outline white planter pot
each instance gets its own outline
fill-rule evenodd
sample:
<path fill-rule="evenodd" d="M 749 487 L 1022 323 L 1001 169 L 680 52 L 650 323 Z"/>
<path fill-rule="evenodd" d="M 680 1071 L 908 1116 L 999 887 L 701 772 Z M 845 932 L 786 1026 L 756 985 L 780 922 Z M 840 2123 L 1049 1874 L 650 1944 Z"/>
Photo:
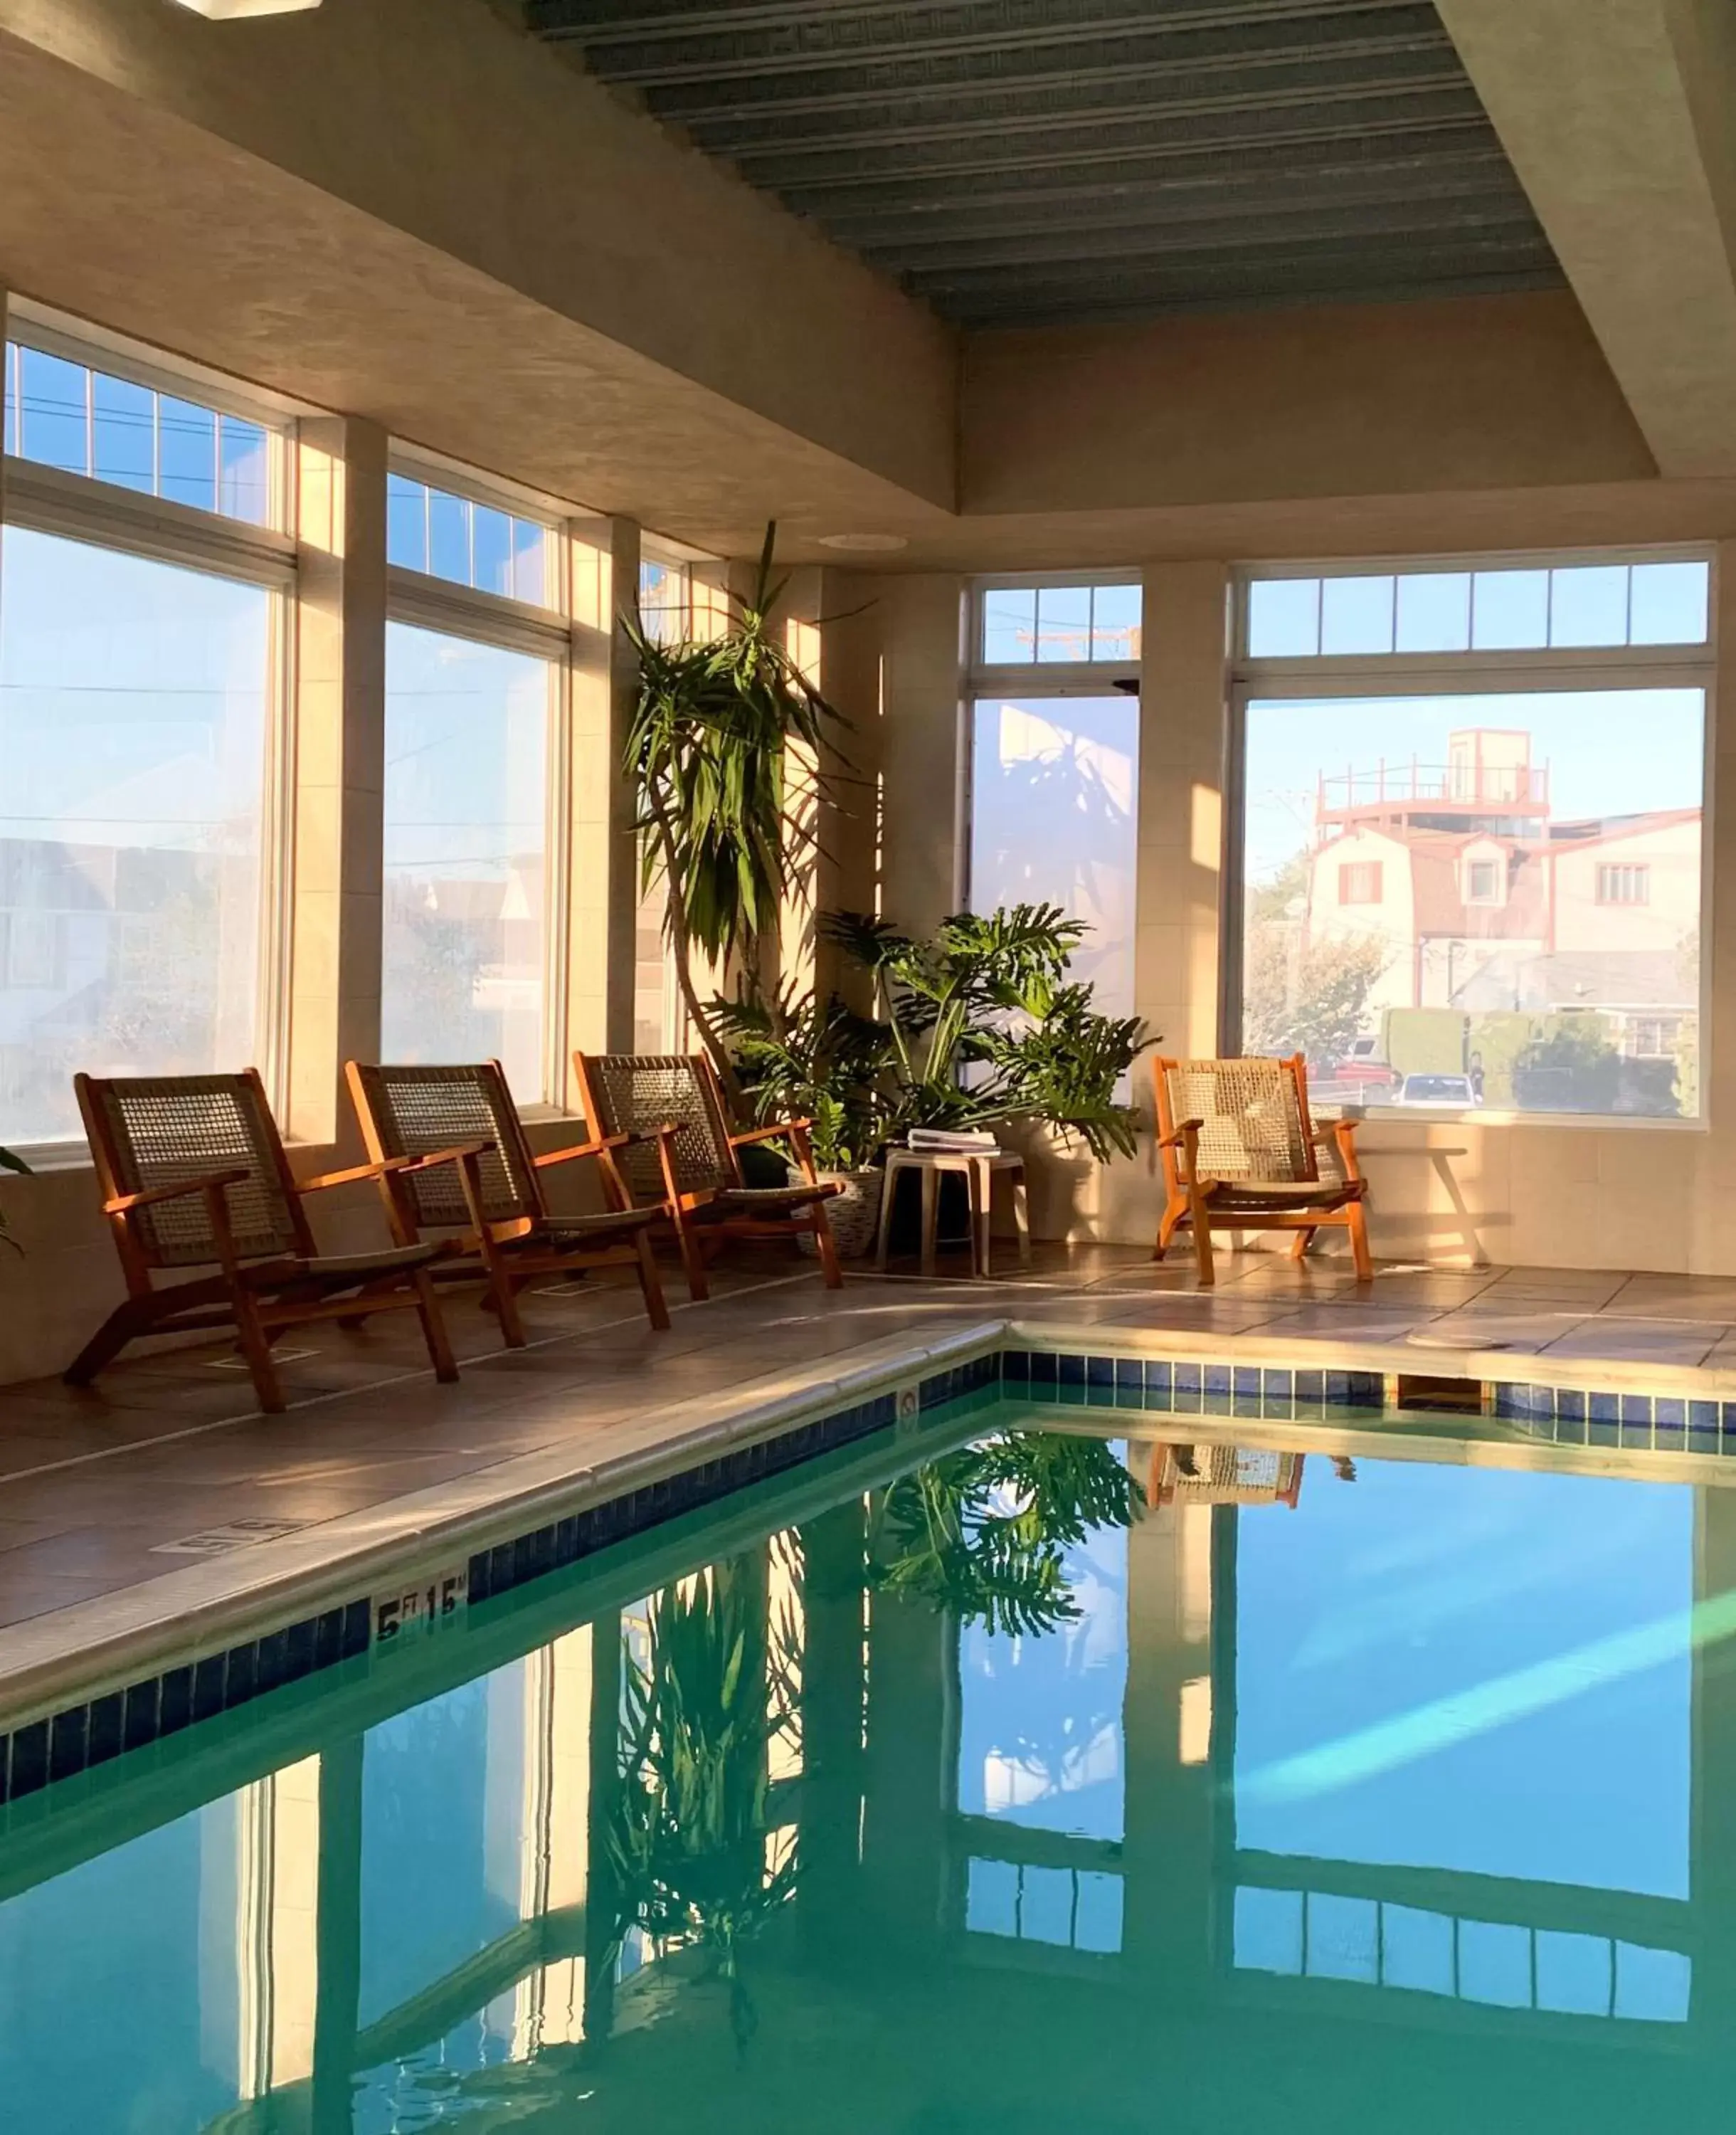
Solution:
<path fill-rule="evenodd" d="M 884 1179 L 884 1173 L 877 1168 L 851 1172 L 819 1172 L 821 1183 L 837 1181 L 844 1191 L 826 1201 L 825 1210 L 836 1248 L 842 1259 L 862 1258 L 873 1251 L 876 1242 Z M 812 1234 L 801 1234 L 797 1242 L 800 1251 L 813 1256 L 818 1251 Z M 792 1166 L 790 1174 L 792 1184 L 805 1183 L 800 1171 Z"/>

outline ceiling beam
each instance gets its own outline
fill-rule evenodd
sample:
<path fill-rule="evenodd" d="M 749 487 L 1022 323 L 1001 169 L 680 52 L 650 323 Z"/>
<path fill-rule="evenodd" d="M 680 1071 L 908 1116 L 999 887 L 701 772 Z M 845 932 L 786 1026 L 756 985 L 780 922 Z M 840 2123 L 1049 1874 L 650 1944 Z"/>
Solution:
<path fill-rule="evenodd" d="M 1726 0 L 1438 0 L 1441 15 L 1663 474 L 1697 477 L 1736 473 L 1736 11 Z"/>

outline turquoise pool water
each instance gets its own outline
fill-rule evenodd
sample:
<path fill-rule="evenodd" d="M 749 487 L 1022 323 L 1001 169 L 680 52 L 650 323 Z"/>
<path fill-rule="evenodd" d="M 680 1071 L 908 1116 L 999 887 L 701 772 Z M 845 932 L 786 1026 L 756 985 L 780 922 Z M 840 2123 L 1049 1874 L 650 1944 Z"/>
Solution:
<path fill-rule="evenodd" d="M 1183 1441 L 1199 1424 L 1158 1414 L 1105 1419 L 982 1402 L 909 1442 L 872 1441 L 14 1806 L 0 1849 L 0 2123 L 10 2135 L 356 2135 L 442 2128 L 602 2135 L 1035 2135 L 1040 2132 L 1726 2130 L 1736 2070 L 1736 1490 L 1462 1464 L 1413 1434 L 1379 1460 Z"/>

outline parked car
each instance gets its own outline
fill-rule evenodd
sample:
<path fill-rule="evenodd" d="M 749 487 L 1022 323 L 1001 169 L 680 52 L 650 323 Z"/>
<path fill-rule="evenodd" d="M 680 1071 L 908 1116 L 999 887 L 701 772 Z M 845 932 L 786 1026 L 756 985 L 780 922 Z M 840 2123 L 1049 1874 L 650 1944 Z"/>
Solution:
<path fill-rule="evenodd" d="M 1458 1110 L 1470 1110 L 1482 1102 L 1471 1078 L 1467 1075 L 1426 1072 L 1409 1074 L 1403 1078 L 1394 1101 L 1400 1105 Z"/>
<path fill-rule="evenodd" d="M 1374 1102 L 1389 1101 L 1400 1078 L 1379 1053 L 1380 1039 L 1370 1036 L 1356 1038 L 1349 1053 L 1337 1063 L 1327 1079 L 1337 1089 L 1352 1097 Z"/>

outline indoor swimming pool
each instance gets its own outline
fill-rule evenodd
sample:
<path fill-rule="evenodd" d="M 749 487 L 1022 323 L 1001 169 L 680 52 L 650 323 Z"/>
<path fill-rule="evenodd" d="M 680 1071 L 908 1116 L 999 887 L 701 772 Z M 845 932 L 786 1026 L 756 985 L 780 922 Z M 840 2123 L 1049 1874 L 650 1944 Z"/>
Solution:
<path fill-rule="evenodd" d="M 1618 1475 L 1481 1418 L 1291 1421 L 1064 1407 L 992 1386 L 442 1617 L 438 1608 L 350 1658 L 12 1803 L 0 1846 L 0 2123 L 17 2135 L 389 2135 L 423 2129 L 943 2135 L 1189 2131 L 1709 2130 L 1729 2123 L 1736 1961 L 1736 1488 L 1668 1454 Z"/>

